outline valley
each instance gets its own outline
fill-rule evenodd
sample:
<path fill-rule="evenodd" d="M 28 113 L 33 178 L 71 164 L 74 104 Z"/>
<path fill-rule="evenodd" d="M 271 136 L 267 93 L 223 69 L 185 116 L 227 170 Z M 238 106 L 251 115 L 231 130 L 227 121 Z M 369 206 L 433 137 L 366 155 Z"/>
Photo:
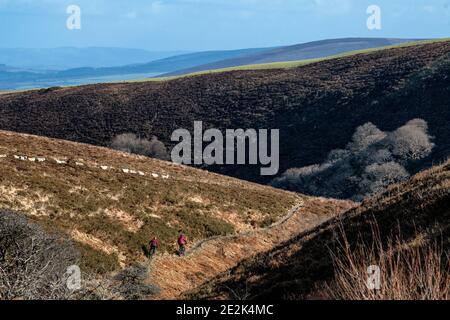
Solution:
<path fill-rule="evenodd" d="M 156 135 L 169 149 L 175 144 L 169 140 L 173 131 L 182 127 L 192 132 L 194 121 L 202 120 L 205 129 L 247 128 L 280 129 L 280 141 L 285 141 L 280 151 L 280 174 L 289 168 L 309 165 L 322 162 L 331 150 L 344 147 L 350 139 L 355 129 L 369 121 L 382 130 L 393 130 L 416 117 L 425 120 L 436 143 L 432 156 L 411 167 L 413 173 L 449 156 L 449 85 L 447 76 L 450 65 L 450 44 L 447 40 L 430 43 L 394 48 L 321 61 L 290 69 L 244 70 L 200 75 L 164 81 L 155 81 L 91 85 L 68 88 L 53 88 L 0 95 L 0 129 L 80 142 L 101 146 L 108 146 L 116 135 L 130 132 L 146 138 Z M 237 166 L 206 166 L 201 168 L 218 173 L 260 183 L 268 183 L 274 177 L 260 177 L 258 167 Z"/>
<path fill-rule="evenodd" d="M 163 79 L 50 88 L 17 92 L 5 92 L 0 95 L 0 228 L 5 231 L 0 244 L 10 245 L 9 238 L 27 241 L 29 233 L 16 236 L 15 232 L 35 232 L 60 251 L 75 252 L 67 261 L 76 260 L 87 284 L 79 299 L 217 300 L 226 299 L 242 300 L 363 299 L 447 299 L 450 291 L 449 265 L 450 127 L 450 41 L 442 40 L 371 50 L 300 63 L 289 61 L 274 65 L 216 71 Z M 261 175 L 260 166 L 197 163 L 187 166 L 112 149 L 112 141 L 121 134 L 143 149 L 155 146 L 155 135 L 170 151 L 176 144 L 171 138 L 178 128 L 193 133 L 201 119 L 202 129 L 231 129 L 280 130 L 279 176 L 288 169 L 323 163 L 324 171 L 335 169 L 337 175 L 366 161 L 360 149 L 381 159 L 381 164 L 366 163 L 360 176 L 368 177 L 369 170 L 387 170 L 386 179 L 394 179 L 392 153 L 399 155 L 397 167 L 405 171 L 400 183 L 384 183 L 376 192 L 355 202 L 344 196 L 339 200 L 278 189 L 268 185 L 274 177 Z M 366 290 L 352 291 L 348 288 L 366 288 L 363 275 L 369 265 L 380 265 L 387 270 L 383 288 L 372 296 L 364 296 Z M 179 231 L 188 237 L 186 256 L 180 254 Z M 149 255 L 149 240 L 157 238 L 159 245 L 154 256 Z M 421 289 L 431 274 L 439 275 L 427 291 Z M 359 183 L 358 177 L 350 175 L 345 183 Z M 388 287 L 393 282 L 401 291 Z M 395 136 L 397 144 L 387 143 Z"/>

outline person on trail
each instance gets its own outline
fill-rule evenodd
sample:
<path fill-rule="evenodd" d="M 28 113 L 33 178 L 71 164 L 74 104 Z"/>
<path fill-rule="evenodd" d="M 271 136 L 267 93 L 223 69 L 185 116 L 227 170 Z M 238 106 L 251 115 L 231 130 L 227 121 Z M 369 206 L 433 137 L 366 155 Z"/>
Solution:
<path fill-rule="evenodd" d="M 187 240 L 187 238 L 182 231 L 182 230 L 179 231 L 178 242 L 177 240 L 179 247 L 179 256 L 185 256 Z"/>
<path fill-rule="evenodd" d="M 159 246 L 159 240 L 155 237 L 150 241 L 149 246 L 150 244 L 149 256 L 151 257 L 156 254 L 156 252 Z"/>

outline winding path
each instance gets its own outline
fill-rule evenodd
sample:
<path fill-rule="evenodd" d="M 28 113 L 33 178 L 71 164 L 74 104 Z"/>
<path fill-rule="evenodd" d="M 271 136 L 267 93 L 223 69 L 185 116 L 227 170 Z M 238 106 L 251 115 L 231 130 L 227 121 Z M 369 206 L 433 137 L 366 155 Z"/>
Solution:
<path fill-rule="evenodd" d="M 157 256 L 150 261 L 149 282 L 160 287 L 162 292 L 153 299 L 177 299 L 182 294 L 194 288 L 233 267 L 240 261 L 261 252 L 266 251 L 288 240 L 299 233 L 309 229 L 346 210 L 353 205 L 347 201 L 341 201 L 317 198 L 308 198 L 299 202 L 280 220 L 269 227 L 228 236 L 219 236 L 206 239 L 194 244 L 185 257 L 179 257 L 174 255 L 166 254 Z"/>

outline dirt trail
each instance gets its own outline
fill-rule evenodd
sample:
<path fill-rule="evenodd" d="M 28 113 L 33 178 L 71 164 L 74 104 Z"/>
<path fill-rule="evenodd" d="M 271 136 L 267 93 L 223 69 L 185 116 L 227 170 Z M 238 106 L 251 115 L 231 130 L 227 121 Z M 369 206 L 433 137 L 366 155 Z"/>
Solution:
<path fill-rule="evenodd" d="M 269 250 L 275 246 L 291 238 L 301 232 L 311 228 L 323 222 L 332 216 L 339 214 L 353 206 L 352 202 L 317 198 L 303 200 L 290 210 L 287 215 L 271 226 L 267 228 L 235 235 L 210 238 L 193 245 L 186 257 L 182 257 L 166 254 L 155 257 L 150 263 L 149 281 L 161 288 L 161 294 L 152 298 L 159 299 L 176 299 L 183 293 L 196 287 L 231 268 L 243 259 L 248 258 L 258 253 Z"/>

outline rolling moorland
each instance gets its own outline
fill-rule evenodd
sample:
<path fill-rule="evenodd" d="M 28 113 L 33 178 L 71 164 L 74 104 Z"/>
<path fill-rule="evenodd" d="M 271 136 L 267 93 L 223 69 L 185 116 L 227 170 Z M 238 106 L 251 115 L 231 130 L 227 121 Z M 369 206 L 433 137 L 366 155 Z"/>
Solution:
<path fill-rule="evenodd" d="M 53 88 L 0 95 L 0 129 L 87 143 L 106 147 L 117 134 L 132 132 L 142 137 L 156 136 L 170 148 L 170 134 L 177 128 L 192 130 L 194 120 L 202 120 L 205 128 L 279 128 L 283 146 L 280 151 L 280 174 L 287 169 L 322 162 L 330 150 L 344 147 L 350 139 L 356 127 L 370 121 L 383 131 L 392 131 L 415 117 L 426 120 L 436 145 L 432 155 L 408 168 L 414 173 L 450 156 L 449 100 L 450 41 L 439 41 L 430 43 L 374 51 L 311 63 L 300 67 L 284 69 L 239 70 L 227 72 L 184 77 L 167 81 L 156 81 L 91 85 L 71 88 Z M 212 166 L 205 169 L 219 173 L 257 182 L 267 183 L 274 177 L 260 177 L 258 167 L 234 166 L 220 167 Z"/>
<path fill-rule="evenodd" d="M 102 286 L 120 273 L 138 264 L 149 266 L 146 282 L 159 289 L 147 299 L 175 299 L 236 265 L 241 260 L 273 248 L 300 232 L 307 230 L 355 206 L 352 202 L 310 197 L 279 190 L 187 167 L 83 144 L 3 131 L 0 132 L 0 215 L 4 214 L 6 210 L 13 210 L 44 229 L 49 234 L 61 235 L 72 240 L 80 256 L 80 266 L 84 274 L 96 277 Z M 181 258 L 175 255 L 177 230 L 181 228 L 188 234 L 190 242 L 187 257 Z M 160 254 L 149 261 L 144 258 L 144 247 L 155 234 L 161 241 Z M 184 259 L 183 268 L 179 268 L 180 259 Z"/>
<path fill-rule="evenodd" d="M 450 171 L 449 154 L 449 108 L 450 41 L 442 41 L 363 53 L 315 62 L 289 69 L 242 70 L 185 77 L 174 80 L 94 85 L 72 88 L 55 88 L 0 95 L 0 129 L 10 130 L 0 132 L 0 214 L 8 216 L 7 210 L 18 212 L 50 233 L 62 233 L 72 239 L 80 252 L 82 270 L 102 276 L 103 281 L 137 263 L 145 263 L 148 267 L 145 283 L 158 287 L 151 299 L 271 299 L 329 298 L 326 286 L 335 286 L 340 276 L 335 259 L 346 255 L 341 243 L 347 243 L 352 251 L 357 251 L 359 244 L 375 243 L 388 248 L 398 236 L 403 242 L 393 248 L 394 254 L 419 250 L 435 243 L 441 247 L 442 264 L 435 264 L 433 275 L 444 274 L 448 289 L 450 285 L 448 276 Z M 348 201 L 309 197 L 201 170 L 103 148 L 119 133 L 130 132 L 147 137 L 155 135 L 168 145 L 171 131 L 179 127 L 191 128 L 193 120 L 203 120 L 206 126 L 222 128 L 281 128 L 281 170 L 321 162 L 330 150 L 345 147 L 356 127 L 370 121 L 383 130 L 392 130 L 415 118 L 426 120 L 436 146 L 430 156 L 409 170 L 417 171 L 441 161 L 445 161 L 358 204 Z M 214 168 L 206 169 L 259 182 L 265 182 L 252 167 Z M 154 234 L 162 240 L 161 253 L 149 261 L 144 260 L 144 246 Z M 181 227 L 189 236 L 189 249 L 185 258 L 175 256 L 177 231 Z M 418 259 L 428 261 L 425 254 Z M 42 137 L 17 132 L 34 133 Z M 179 268 L 181 258 L 185 268 Z"/>
<path fill-rule="evenodd" d="M 148 284 L 158 287 L 158 294 L 147 297 L 153 299 L 175 299 L 236 265 L 241 260 L 266 251 L 288 240 L 299 232 L 305 231 L 355 206 L 353 202 L 310 197 L 279 190 L 161 161 L 82 144 L 8 132 L 0 130 L 0 211 L 13 210 L 40 226 L 49 234 L 61 234 L 71 239 L 80 253 L 80 266 L 84 274 L 93 275 L 105 283 L 113 276 L 137 264 L 148 265 L 149 271 L 147 278 Z M 188 256 L 181 258 L 175 255 L 177 230 L 181 228 L 188 234 L 190 242 Z M 161 241 L 160 254 L 148 262 L 144 257 L 144 247 L 155 234 Z M 179 268 L 180 259 L 184 259 L 183 268 Z"/>
<path fill-rule="evenodd" d="M 137 263 L 147 264 L 149 269 L 146 282 L 159 290 L 148 299 L 267 299 L 271 298 L 288 299 L 323 298 L 319 289 L 324 282 L 333 281 L 335 271 L 330 250 L 339 246 L 341 232 L 345 232 L 347 241 L 352 247 L 359 242 L 369 243 L 373 240 L 371 232 L 375 220 L 384 246 L 399 234 L 405 243 L 398 249 L 405 250 L 423 247 L 436 241 L 442 246 L 444 257 L 449 253 L 449 215 L 450 166 L 449 162 L 420 173 L 405 183 L 391 186 L 384 192 L 357 204 L 351 202 L 303 196 L 195 169 L 97 147 L 76 143 L 2 131 L 0 132 L 1 208 L 20 212 L 31 221 L 40 225 L 49 233 L 63 233 L 73 240 L 81 254 L 81 266 L 83 271 L 97 274 L 104 281 L 121 270 Z M 191 237 L 187 256 L 182 258 L 175 256 L 175 239 L 178 228 L 183 228 Z M 155 233 L 162 241 L 161 254 L 145 263 L 143 246 Z M 16 159 L 23 155 L 28 155 L 27 159 Z M 444 271 L 449 261 L 444 260 Z M 133 174 L 122 169 L 135 170 Z M 181 258 L 184 268 L 179 268 Z M 44 157 L 44 162 L 35 161 Z"/>
<path fill-rule="evenodd" d="M 81 253 L 82 269 L 101 274 L 108 273 L 143 260 L 144 256 L 143 248 L 152 236 L 157 236 L 161 241 L 161 251 L 174 254 L 178 229 L 184 229 L 193 243 L 209 237 L 250 231 L 269 226 L 287 213 L 302 198 L 295 194 L 210 173 L 161 161 L 82 144 L 8 132 L 0 131 L 0 209 L 7 209 L 22 213 L 32 221 L 44 227 L 50 232 L 64 233 L 74 240 Z M 28 156 L 24 161 L 13 156 Z M 46 159 L 38 163 L 37 157 Z M 136 172 L 124 172 L 123 169 Z"/>

